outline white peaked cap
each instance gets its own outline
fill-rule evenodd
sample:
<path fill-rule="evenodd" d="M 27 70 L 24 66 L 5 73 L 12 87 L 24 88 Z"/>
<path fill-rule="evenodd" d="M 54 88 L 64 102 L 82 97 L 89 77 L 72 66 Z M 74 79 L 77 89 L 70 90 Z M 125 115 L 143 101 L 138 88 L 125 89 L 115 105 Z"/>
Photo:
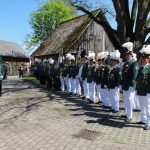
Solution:
<path fill-rule="evenodd" d="M 88 58 L 89 59 L 93 59 L 94 61 L 95 57 L 95 53 L 93 51 L 89 51 Z"/>
<path fill-rule="evenodd" d="M 41 63 L 43 61 L 40 59 L 38 59 L 38 62 Z"/>
<path fill-rule="evenodd" d="M 98 54 L 97 52 L 97 58 L 99 59 L 103 59 L 105 56 L 106 58 L 106 54 L 108 57 L 108 53 L 103 52 L 99 52 Z"/>
<path fill-rule="evenodd" d="M 113 52 L 114 58 L 112 59 L 119 60 L 121 55 L 119 51 L 120 50 L 116 50 Z"/>
<path fill-rule="evenodd" d="M 107 59 L 108 55 L 108 52 L 100 52 L 99 56 L 100 54 L 100 57 L 98 58 L 103 59 Z"/>
<path fill-rule="evenodd" d="M 39 59 L 37 58 L 35 58 L 35 62 L 39 62 Z"/>
<path fill-rule="evenodd" d="M 109 56 L 110 56 L 115 52 L 113 51 L 114 52 L 109 52 Z"/>
<path fill-rule="evenodd" d="M 35 58 L 35 62 L 38 62 L 38 60 L 39 59 Z"/>
<path fill-rule="evenodd" d="M 55 63 L 54 62 L 53 58 L 51 61 L 51 64 Z"/>
<path fill-rule="evenodd" d="M 51 58 L 49 58 L 49 64 L 53 64 L 54 62 L 55 61 Z"/>
<path fill-rule="evenodd" d="M 137 60 L 137 56 L 136 53 L 133 53 L 132 55 L 134 60 Z"/>
<path fill-rule="evenodd" d="M 44 59 L 43 61 L 44 63 L 47 62 L 47 59 Z"/>
<path fill-rule="evenodd" d="M 53 58 L 49 58 L 48 61 L 49 61 Z"/>
<path fill-rule="evenodd" d="M 101 52 L 97 53 L 97 59 L 100 59 L 100 56 Z"/>
<path fill-rule="evenodd" d="M 71 53 L 67 53 L 66 56 L 67 59 L 71 57 L 73 55 Z"/>
<path fill-rule="evenodd" d="M 144 53 L 145 54 L 150 55 L 150 45 L 143 45 L 143 47 L 140 51 L 140 53 Z"/>
<path fill-rule="evenodd" d="M 75 56 L 73 55 L 71 55 L 70 60 L 75 60 Z"/>
<path fill-rule="evenodd" d="M 124 47 L 128 49 L 130 51 L 134 50 L 133 49 L 133 43 L 131 42 L 127 42 L 123 44 L 122 47 Z"/>
<path fill-rule="evenodd" d="M 53 58 L 49 58 L 48 61 L 50 63 L 52 59 Z"/>

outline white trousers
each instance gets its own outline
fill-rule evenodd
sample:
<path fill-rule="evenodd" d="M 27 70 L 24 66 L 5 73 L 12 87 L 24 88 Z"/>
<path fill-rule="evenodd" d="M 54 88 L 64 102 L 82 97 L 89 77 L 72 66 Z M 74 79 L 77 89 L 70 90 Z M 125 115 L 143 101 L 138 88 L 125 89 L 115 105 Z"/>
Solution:
<path fill-rule="evenodd" d="M 125 113 L 128 119 L 132 119 L 133 115 L 133 110 L 135 95 L 135 91 L 133 87 L 129 87 L 129 90 L 127 91 L 123 91 L 123 93 L 125 104 Z"/>
<path fill-rule="evenodd" d="M 76 77 L 75 82 L 75 88 L 76 94 L 81 95 L 81 88 L 80 84 L 79 79 L 80 78 Z"/>
<path fill-rule="evenodd" d="M 102 101 L 101 94 L 101 85 L 100 84 L 96 84 L 96 88 L 97 94 L 99 101 Z"/>
<path fill-rule="evenodd" d="M 87 80 L 86 78 L 83 82 L 84 94 L 84 95 L 87 99 L 88 95 L 88 85 Z"/>
<path fill-rule="evenodd" d="M 67 88 L 67 92 L 70 92 L 71 90 L 70 81 L 68 77 L 65 78 L 65 83 Z"/>
<path fill-rule="evenodd" d="M 61 91 L 64 91 L 65 89 L 65 82 L 63 77 L 60 77 L 61 87 Z"/>
<path fill-rule="evenodd" d="M 107 88 L 105 89 L 101 88 L 101 95 L 102 101 L 104 106 L 109 106 L 110 105 L 109 102 L 110 104 L 109 99 L 109 92 Z"/>
<path fill-rule="evenodd" d="M 140 105 L 141 110 L 140 115 L 140 119 L 142 120 L 139 120 L 143 122 L 147 124 L 146 125 L 150 126 L 150 94 L 145 95 L 147 96 L 139 96 L 138 94 L 138 97 Z"/>
<path fill-rule="evenodd" d="M 114 88 L 116 89 L 110 89 L 110 97 L 111 105 L 113 110 L 119 111 L 119 87 Z"/>
<path fill-rule="evenodd" d="M 90 83 L 88 83 L 88 97 L 86 98 L 88 98 L 94 102 L 95 100 L 95 85 L 94 81 Z"/>
<path fill-rule="evenodd" d="M 139 101 L 137 97 L 137 95 L 135 95 L 134 102 L 133 109 L 138 110 L 140 110 L 140 106 Z"/>
<path fill-rule="evenodd" d="M 75 89 L 75 78 L 71 78 L 73 77 L 69 78 L 70 82 L 70 92 L 75 93 L 76 92 Z"/>

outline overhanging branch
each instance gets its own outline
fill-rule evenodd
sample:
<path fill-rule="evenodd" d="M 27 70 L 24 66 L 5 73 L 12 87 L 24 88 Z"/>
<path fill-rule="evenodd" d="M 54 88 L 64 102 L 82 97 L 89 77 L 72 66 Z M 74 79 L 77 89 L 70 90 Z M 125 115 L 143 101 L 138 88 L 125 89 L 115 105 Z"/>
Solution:
<path fill-rule="evenodd" d="M 149 27 L 150 25 L 150 17 L 149 17 L 146 22 L 146 27 Z"/>
<path fill-rule="evenodd" d="M 136 15 L 138 3 L 138 0 L 133 0 L 132 11 L 131 9 L 131 14 L 132 28 L 133 28 L 136 21 Z"/>
<path fill-rule="evenodd" d="M 74 6 L 79 10 L 80 10 L 89 15 L 89 17 L 93 19 L 96 23 L 102 26 L 107 34 L 110 40 L 116 49 L 119 49 L 121 46 L 121 44 L 118 37 L 116 30 L 115 30 L 111 27 L 109 23 L 105 17 L 103 12 L 100 10 L 99 14 L 96 16 L 94 16 L 91 12 L 87 10 L 83 7 L 76 5 L 78 6 Z"/>
<path fill-rule="evenodd" d="M 145 29 L 145 38 L 150 32 L 150 27 L 149 27 Z"/>
<path fill-rule="evenodd" d="M 144 10 L 145 11 L 141 10 L 141 7 L 142 7 L 143 9 L 143 5 L 142 6 L 140 6 L 139 7 L 140 10 L 138 12 L 139 16 L 138 14 L 136 25 L 136 31 L 137 33 L 141 31 L 143 28 L 146 22 L 147 17 L 150 11 L 150 0 L 148 0 L 146 7 L 147 6 Z M 145 0 L 141 0 L 143 1 L 144 1 Z M 142 1 L 142 5 L 143 3 Z"/>

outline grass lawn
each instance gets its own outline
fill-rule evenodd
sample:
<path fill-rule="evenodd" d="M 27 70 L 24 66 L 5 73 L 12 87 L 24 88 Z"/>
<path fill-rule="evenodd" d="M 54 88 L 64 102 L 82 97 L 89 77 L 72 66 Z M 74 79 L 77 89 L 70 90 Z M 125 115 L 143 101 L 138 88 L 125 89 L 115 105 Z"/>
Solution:
<path fill-rule="evenodd" d="M 27 76 L 22 79 L 25 81 L 37 81 L 36 77 L 34 76 Z"/>

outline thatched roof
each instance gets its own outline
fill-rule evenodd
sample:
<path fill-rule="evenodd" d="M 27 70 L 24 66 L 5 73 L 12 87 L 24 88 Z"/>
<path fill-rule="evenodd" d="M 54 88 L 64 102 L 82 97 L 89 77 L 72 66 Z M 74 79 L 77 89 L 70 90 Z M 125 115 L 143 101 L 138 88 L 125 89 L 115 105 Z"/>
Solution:
<path fill-rule="evenodd" d="M 9 57 L 24 58 L 29 58 L 29 57 L 20 46 L 16 43 L 6 41 L 0 40 L 0 56 Z"/>
<path fill-rule="evenodd" d="M 65 22 L 64 22 L 57 27 L 47 38 L 40 46 L 35 52 L 33 52 L 32 56 L 38 56 L 47 55 L 56 54 L 60 53 L 60 52 L 63 47 L 63 50 L 64 54 L 83 32 L 92 20 L 88 15 L 82 15 L 84 16 L 80 16 Z M 99 10 L 98 10 L 91 12 L 95 15 L 97 15 L 99 12 Z"/>

